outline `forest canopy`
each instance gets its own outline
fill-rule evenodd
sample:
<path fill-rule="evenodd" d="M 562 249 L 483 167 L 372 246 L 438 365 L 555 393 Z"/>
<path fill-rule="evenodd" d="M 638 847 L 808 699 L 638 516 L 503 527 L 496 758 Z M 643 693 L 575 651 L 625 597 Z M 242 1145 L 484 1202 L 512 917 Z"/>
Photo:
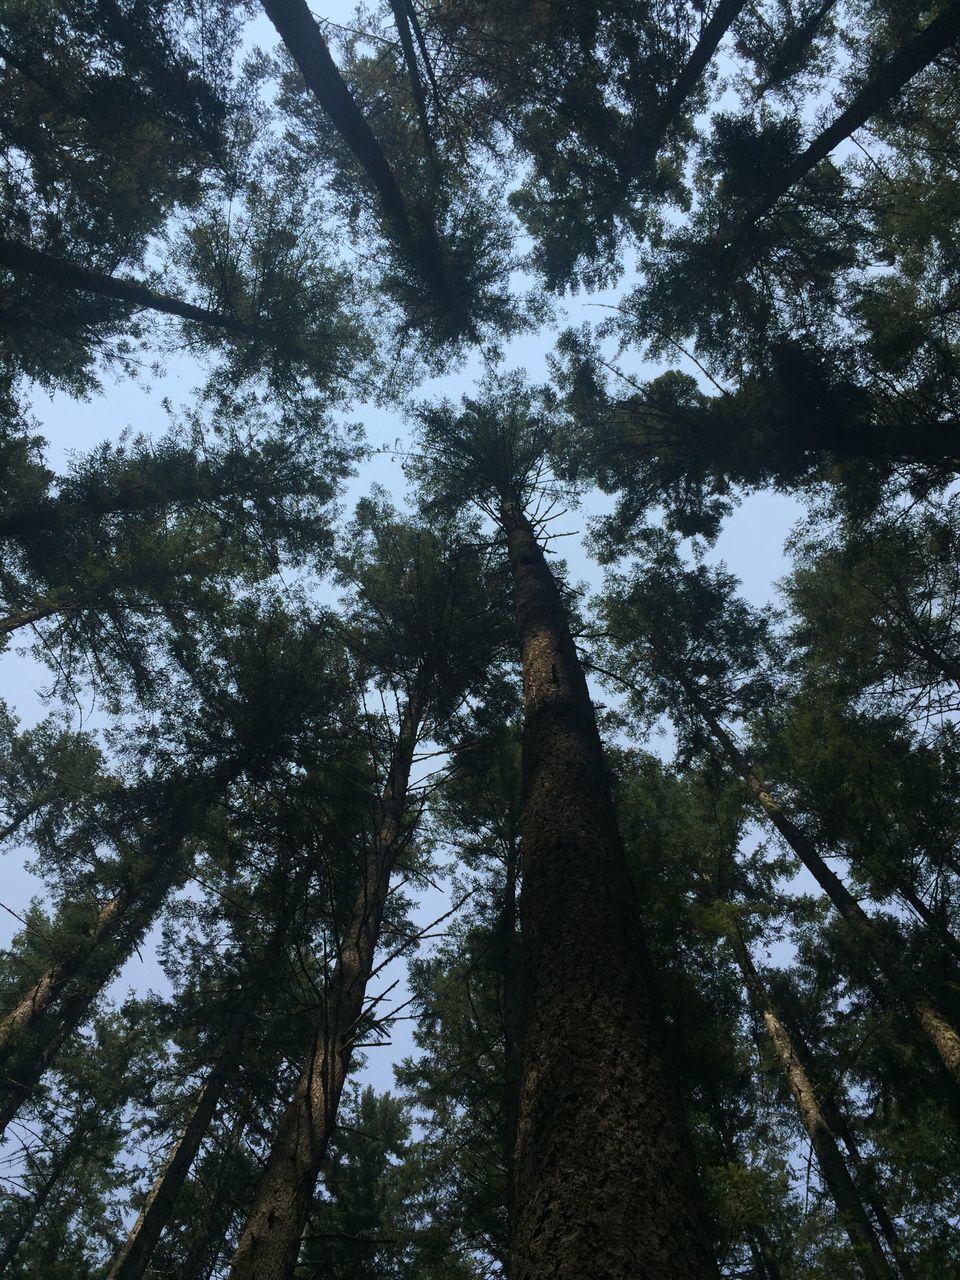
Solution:
<path fill-rule="evenodd" d="M 960 1273 L 960 7 L 956 0 L 607 0 L 382 0 L 310 8 L 306 0 L 4 0 L 0 10 L 0 828 L 7 944 L 0 953 L 0 1277 L 33 1280 L 938 1280 Z M 794 513 L 778 580 L 759 595 L 741 580 L 779 535 L 761 501 Z M 733 567 L 717 551 L 736 520 L 751 544 Z"/>

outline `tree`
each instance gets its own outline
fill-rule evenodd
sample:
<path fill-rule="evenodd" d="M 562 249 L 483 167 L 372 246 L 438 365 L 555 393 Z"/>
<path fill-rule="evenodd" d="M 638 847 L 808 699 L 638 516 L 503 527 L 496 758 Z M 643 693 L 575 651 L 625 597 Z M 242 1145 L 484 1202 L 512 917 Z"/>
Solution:
<path fill-rule="evenodd" d="M 526 510 L 542 491 L 551 426 L 533 392 L 516 381 L 487 388 L 483 401 L 466 401 L 460 414 L 447 404 L 424 411 L 422 477 L 438 501 L 456 504 L 471 499 L 495 521 L 506 548 L 513 586 L 524 687 L 522 857 L 522 918 L 521 1079 L 515 1159 L 515 1223 L 510 1255 L 515 1276 L 527 1280 L 555 1271 L 572 1276 L 599 1265 L 611 1275 L 705 1275 L 712 1267 L 695 1208 L 694 1177 L 676 1099 L 669 1086 L 662 1031 L 648 960 L 633 946 L 640 927 L 627 873 L 593 709 L 570 629 L 567 611 Z"/>

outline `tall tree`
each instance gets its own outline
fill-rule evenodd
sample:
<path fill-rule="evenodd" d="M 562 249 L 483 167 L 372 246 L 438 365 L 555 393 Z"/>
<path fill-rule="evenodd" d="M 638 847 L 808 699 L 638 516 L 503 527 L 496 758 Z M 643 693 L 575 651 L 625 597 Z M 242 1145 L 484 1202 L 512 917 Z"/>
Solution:
<path fill-rule="evenodd" d="M 535 533 L 535 504 L 546 479 L 546 453 L 554 428 L 534 393 L 516 380 L 486 387 L 483 399 L 425 410 L 421 438 L 423 479 L 438 501 L 456 504 L 472 500 L 494 520 L 505 545 L 513 584 L 524 691 L 523 737 L 521 1086 L 517 1123 L 512 1270 L 518 1280 L 556 1274 L 580 1277 L 586 1271 L 612 1276 L 705 1276 L 712 1272 L 678 1100 L 670 1085 L 654 979 L 648 959 L 634 944 L 642 928 L 627 871 L 592 703 L 570 629 L 567 607 Z"/>

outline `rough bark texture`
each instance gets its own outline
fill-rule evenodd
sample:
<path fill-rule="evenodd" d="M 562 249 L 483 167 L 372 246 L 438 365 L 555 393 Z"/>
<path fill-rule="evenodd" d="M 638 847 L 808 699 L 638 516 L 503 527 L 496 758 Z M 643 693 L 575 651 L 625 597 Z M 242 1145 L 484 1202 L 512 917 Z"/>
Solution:
<path fill-rule="evenodd" d="M 751 769 L 748 762 L 717 719 L 701 708 L 701 714 L 724 754 L 740 775 L 772 824 L 811 874 L 910 1011 L 926 1037 L 933 1046 L 947 1071 L 960 1083 L 960 1035 L 943 1013 L 935 999 L 921 987 L 910 970 L 903 965 L 892 943 L 863 910 L 850 892 L 821 856 L 812 841 L 790 820 Z"/>
<path fill-rule="evenodd" d="M 640 925 L 616 819 L 592 706 L 557 588 L 529 522 L 515 503 L 504 501 L 501 514 L 513 574 L 524 681 L 522 937 L 522 1072 L 516 1152 L 516 1217 L 512 1247 L 513 1280 L 699 1280 L 716 1275 L 700 1211 L 691 1156 L 665 1059 L 661 1016 L 640 938 Z"/>
<path fill-rule="evenodd" d="M 230 1280 L 288 1280 L 294 1269 L 318 1175 L 336 1120 L 337 1110 L 362 1014 L 389 887 L 390 875 L 402 833 L 402 820 L 421 717 L 420 706 L 412 699 L 405 710 L 380 805 L 380 816 L 350 920 L 343 936 L 337 962 L 326 989 L 325 1023 L 315 1032 L 300 1081 L 281 1120 L 261 1181 L 231 1264 Z"/>
<path fill-rule="evenodd" d="M 886 1257 L 845 1162 L 836 1137 L 828 1124 L 815 1089 L 772 999 L 757 973 L 747 949 L 737 931 L 731 931 L 729 938 L 751 1002 L 763 1021 L 809 1137 L 825 1184 L 836 1206 L 839 1217 L 855 1251 L 860 1268 L 867 1280 L 896 1280 L 896 1274 Z"/>

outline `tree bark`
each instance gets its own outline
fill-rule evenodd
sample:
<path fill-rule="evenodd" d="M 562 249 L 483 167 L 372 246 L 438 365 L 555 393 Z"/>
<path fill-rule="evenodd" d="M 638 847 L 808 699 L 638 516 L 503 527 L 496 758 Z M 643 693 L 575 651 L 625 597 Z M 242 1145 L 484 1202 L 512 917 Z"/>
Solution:
<path fill-rule="evenodd" d="M 914 1272 L 899 1233 L 881 1197 L 877 1192 L 875 1180 L 863 1159 L 850 1127 L 843 1116 L 834 1106 L 824 1102 L 824 1113 L 833 1132 L 842 1142 L 847 1151 L 854 1171 L 856 1184 L 864 1202 L 871 1210 L 903 1280 L 913 1280 Z"/>
<path fill-rule="evenodd" d="M 515 1223 L 511 1250 L 514 1280 L 701 1280 L 718 1274 L 705 1237 L 692 1156 L 664 1055 L 665 1035 L 614 809 L 594 713 L 561 598 L 531 526 L 517 503 L 505 496 L 500 509 L 513 578 L 523 671 L 524 707 L 521 919 L 523 972 L 521 1078 L 516 1152 Z"/>
<path fill-rule="evenodd" d="M 237 759 L 212 771 L 189 795 L 175 794 L 167 798 L 171 809 L 169 827 L 152 838 L 147 863 L 139 869 L 136 881 L 125 886 L 99 910 L 90 930 L 42 974 L 0 1022 L 0 1062 L 6 1099 L 0 1103 L 0 1134 L 30 1094 L 69 1034 L 79 1026 L 96 997 L 132 952 L 153 921 L 166 896 L 189 872 L 182 846 L 199 817 L 217 798 L 243 766 Z"/>
<path fill-rule="evenodd" d="M 44 605 L 38 605 L 15 614 L 0 618 L 0 635 L 8 634 L 18 629 L 63 611 L 67 607 L 59 604 L 48 604 Z"/>
<path fill-rule="evenodd" d="M 652 121 L 642 122 L 636 130 L 638 140 L 634 156 L 621 167 L 627 180 L 646 176 L 654 165 L 658 153 L 676 116 L 697 85 L 724 36 L 746 5 L 747 0 L 719 0 L 698 41 L 674 82 L 667 91 Z"/>
<path fill-rule="evenodd" d="M 925 1036 L 933 1046 L 947 1071 L 960 1083 L 960 1035 L 943 1013 L 934 999 L 917 981 L 909 969 L 903 965 L 894 947 L 820 855 L 814 844 L 787 816 L 759 779 L 720 722 L 697 700 L 698 710 L 728 761 L 741 777 L 769 820 L 811 874 L 893 988 L 899 994 Z"/>
<path fill-rule="evenodd" d="M 423 712 L 418 697 L 412 694 L 403 714 L 387 779 L 380 801 L 379 817 L 354 905 L 326 991 L 325 1021 L 315 1032 L 298 1086 L 279 1124 L 267 1163 L 230 1267 L 230 1280 L 287 1280 L 293 1274 L 319 1171 L 336 1121 L 337 1112 L 363 1010 L 389 888 L 390 875 L 402 836 L 402 823 L 412 763 Z"/>
<path fill-rule="evenodd" d="M 815 1089 L 770 995 L 760 978 L 738 930 L 732 929 L 728 937 L 751 1002 L 762 1019 L 782 1070 L 795 1099 L 802 1121 L 810 1139 L 825 1184 L 832 1198 L 866 1280 L 896 1280 L 896 1274 L 887 1259 L 842 1155 L 837 1139 L 827 1122 Z"/>
<path fill-rule="evenodd" d="M 0 1276 L 5 1274 L 6 1270 L 15 1259 L 19 1250 L 60 1179 L 69 1167 L 86 1140 L 91 1125 L 81 1118 L 63 1149 L 53 1161 L 39 1188 L 31 1200 L 28 1211 L 17 1227 L 0 1249 Z"/>

